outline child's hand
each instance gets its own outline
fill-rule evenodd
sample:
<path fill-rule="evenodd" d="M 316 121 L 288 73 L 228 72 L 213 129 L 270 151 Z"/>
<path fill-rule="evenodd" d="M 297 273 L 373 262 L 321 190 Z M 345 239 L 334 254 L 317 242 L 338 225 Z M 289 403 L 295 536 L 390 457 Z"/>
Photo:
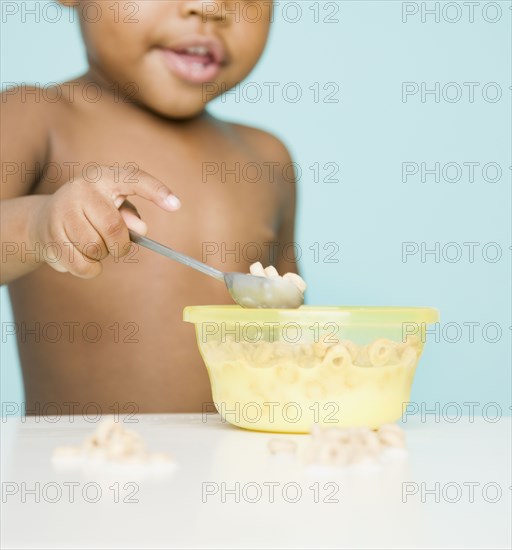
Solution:
<path fill-rule="evenodd" d="M 38 244 L 45 249 L 45 259 L 49 265 L 59 272 L 68 272 L 78 277 L 87 279 L 97 277 L 102 271 L 101 261 L 111 254 L 116 257 L 121 257 L 127 254 L 130 249 L 129 229 L 144 235 L 147 231 L 146 225 L 140 218 L 134 206 L 125 199 L 131 195 L 137 195 L 153 202 L 165 210 L 174 211 L 180 207 L 180 201 L 164 184 L 145 172 L 139 171 L 135 174 L 126 174 L 136 178 L 136 183 L 121 181 L 116 182 L 112 175 L 101 178 L 96 184 L 82 180 L 66 183 L 52 195 L 47 196 L 33 215 L 29 233 L 31 242 Z"/>

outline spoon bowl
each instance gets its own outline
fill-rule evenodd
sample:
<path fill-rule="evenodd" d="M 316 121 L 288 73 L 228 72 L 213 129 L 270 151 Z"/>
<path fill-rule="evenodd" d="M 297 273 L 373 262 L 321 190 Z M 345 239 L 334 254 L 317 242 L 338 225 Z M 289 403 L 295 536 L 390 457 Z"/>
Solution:
<path fill-rule="evenodd" d="M 298 308 L 304 304 L 304 294 L 291 282 L 281 278 L 267 278 L 246 274 L 233 272 L 224 274 L 224 279 L 229 292 L 236 303 L 245 308 L 295 309 Z"/>

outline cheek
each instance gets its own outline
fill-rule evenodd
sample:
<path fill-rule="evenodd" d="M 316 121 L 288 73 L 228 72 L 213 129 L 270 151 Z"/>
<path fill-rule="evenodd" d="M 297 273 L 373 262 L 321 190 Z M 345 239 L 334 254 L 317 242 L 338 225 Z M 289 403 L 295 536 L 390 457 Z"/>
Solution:
<path fill-rule="evenodd" d="M 252 67 L 259 59 L 265 47 L 269 31 L 269 23 L 262 21 L 255 23 L 248 23 L 238 26 L 235 33 L 231 51 L 236 52 L 236 59 L 247 66 Z"/>
<path fill-rule="evenodd" d="M 136 14 L 127 13 L 123 8 L 137 3 L 133 2 L 123 3 L 114 2 L 109 6 L 116 9 L 110 9 L 105 5 L 102 10 L 102 17 L 98 20 L 89 20 L 82 18 L 81 23 L 82 33 L 90 58 L 100 65 L 115 66 L 121 68 L 137 62 L 147 52 L 151 30 L 154 26 L 154 20 L 145 13 L 133 12 Z"/>
<path fill-rule="evenodd" d="M 119 25 L 102 25 L 88 25 L 84 30 L 84 39 L 87 45 L 87 50 L 90 56 L 101 65 L 106 64 L 118 63 L 122 65 L 133 61 L 133 58 L 136 53 L 134 46 L 137 42 L 134 39 L 130 40 L 123 32 L 119 32 Z"/>

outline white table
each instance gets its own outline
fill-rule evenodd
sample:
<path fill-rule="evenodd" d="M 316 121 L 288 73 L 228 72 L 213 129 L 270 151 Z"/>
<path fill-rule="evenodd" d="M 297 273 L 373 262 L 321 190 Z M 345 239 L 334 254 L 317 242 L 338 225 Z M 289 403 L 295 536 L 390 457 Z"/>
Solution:
<path fill-rule="evenodd" d="M 269 455 L 266 442 L 275 435 L 240 430 L 222 422 L 217 415 L 140 415 L 132 426 L 145 437 L 151 450 L 172 452 L 178 465 L 174 472 L 151 473 L 143 470 L 118 472 L 95 468 L 61 470 L 50 461 L 54 447 L 77 444 L 97 426 L 79 417 L 63 417 L 55 424 L 43 419 L 9 419 L 0 424 L 2 435 L 2 548 L 358 548 L 511 548 L 510 514 L 511 510 L 511 422 L 509 417 L 492 424 L 482 418 L 436 423 L 433 417 L 409 419 L 405 426 L 410 456 L 393 459 L 372 471 L 311 471 L 292 459 L 277 459 Z M 309 436 L 293 435 L 295 439 L 302 448 Z M 492 503 L 499 487 L 502 497 Z"/>

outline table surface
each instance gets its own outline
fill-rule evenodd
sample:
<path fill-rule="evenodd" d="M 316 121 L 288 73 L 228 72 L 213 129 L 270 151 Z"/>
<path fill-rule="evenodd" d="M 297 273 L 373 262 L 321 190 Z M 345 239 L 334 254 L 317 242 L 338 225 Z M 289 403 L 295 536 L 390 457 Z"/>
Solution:
<path fill-rule="evenodd" d="M 308 469 L 297 457 L 272 457 L 267 450 L 268 441 L 273 438 L 297 440 L 299 451 L 308 443 L 309 435 L 277 435 L 240 430 L 227 424 L 216 415 L 143 415 L 119 420 L 145 437 L 150 450 L 170 452 L 175 458 L 176 469 L 155 471 L 142 468 L 108 469 L 100 466 L 58 467 L 50 460 L 55 446 L 79 445 L 85 436 L 93 432 L 97 424 L 81 417 L 61 417 L 56 423 L 40 417 L 0 420 L 2 459 L 2 548 L 377 548 L 511 548 L 511 418 L 504 417 L 493 423 L 481 417 L 463 417 L 456 422 L 436 421 L 435 417 L 408 417 L 403 426 L 406 431 L 408 456 L 391 458 L 374 468 L 330 469 Z"/>

